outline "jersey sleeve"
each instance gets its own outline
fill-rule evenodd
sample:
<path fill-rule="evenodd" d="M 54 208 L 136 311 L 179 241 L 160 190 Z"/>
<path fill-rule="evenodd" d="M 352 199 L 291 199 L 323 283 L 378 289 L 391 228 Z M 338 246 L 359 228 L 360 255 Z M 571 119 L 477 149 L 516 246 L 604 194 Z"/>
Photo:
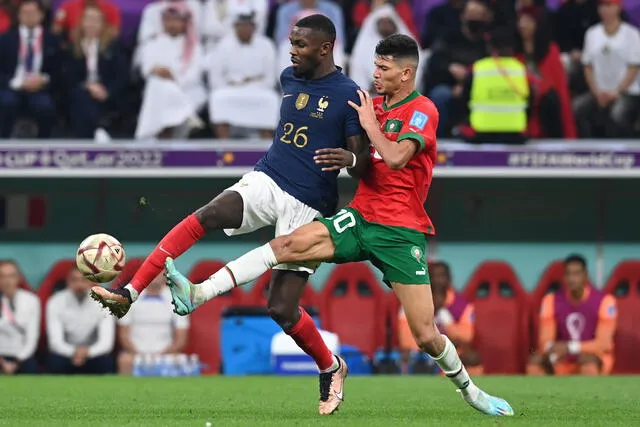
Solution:
<path fill-rule="evenodd" d="M 438 112 L 434 107 L 425 103 L 417 103 L 414 107 L 409 109 L 409 114 L 402 127 L 397 138 L 398 142 L 408 139 L 416 140 L 419 144 L 419 151 L 421 151 L 426 147 L 435 144 L 436 138 L 436 132 L 438 124 Z"/>
<path fill-rule="evenodd" d="M 346 102 L 343 108 L 347 109 L 345 111 L 345 138 L 361 135 L 363 132 L 359 119 L 357 111 Z M 348 99 L 358 105 L 361 104 L 356 90 L 354 89 L 352 94 L 350 95 Z"/>
<path fill-rule="evenodd" d="M 598 320 L 601 321 L 611 321 L 617 319 L 617 314 L 616 303 L 615 298 L 611 295 L 606 295 L 602 300 L 599 307 Z"/>

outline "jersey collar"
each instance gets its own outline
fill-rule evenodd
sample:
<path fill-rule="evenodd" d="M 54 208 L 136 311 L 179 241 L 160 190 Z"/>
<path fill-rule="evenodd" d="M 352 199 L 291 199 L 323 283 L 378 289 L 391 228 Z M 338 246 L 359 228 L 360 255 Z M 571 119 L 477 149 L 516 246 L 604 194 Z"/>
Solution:
<path fill-rule="evenodd" d="M 395 108 L 405 104 L 411 101 L 417 97 L 421 95 L 420 94 L 417 90 L 412 91 L 407 97 L 400 101 L 390 106 L 387 106 L 384 102 L 382 105 L 384 111 L 387 111 Z"/>

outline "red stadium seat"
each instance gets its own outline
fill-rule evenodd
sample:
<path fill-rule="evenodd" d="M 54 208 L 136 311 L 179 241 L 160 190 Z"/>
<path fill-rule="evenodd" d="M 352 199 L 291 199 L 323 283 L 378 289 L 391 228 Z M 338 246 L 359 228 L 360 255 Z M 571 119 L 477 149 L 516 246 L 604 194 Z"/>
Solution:
<path fill-rule="evenodd" d="M 117 288 L 124 285 L 128 284 L 133 277 L 144 261 L 144 258 L 132 258 L 127 260 L 124 267 L 118 276 L 112 281 L 111 286 L 113 288 Z"/>
<path fill-rule="evenodd" d="M 640 374 L 640 360 L 637 356 L 638 349 L 640 349 L 640 260 L 627 260 L 619 263 L 614 269 L 604 287 L 605 292 L 612 294 L 616 297 L 618 310 L 618 318 L 614 352 L 615 361 L 613 373 L 626 374 Z"/>
<path fill-rule="evenodd" d="M 207 366 L 201 371 L 205 374 L 216 374 L 220 372 L 221 363 L 220 346 L 220 328 L 221 316 L 224 309 L 232 305 L 241 305 L 243 298 L 243 292 L 237 288 L 224 295 L 213 299 L 200 307 L 190 315 L 190 326 L 188 342 L 186 352 L 198 354 L 201 362 Z M 193 266 L 187 277 L 193 282 L 201 282 L 220 269 L 224 267 L 225 263 L 218 261 L 202 261 Z"/>
<path fill-rule="evenodd" d="M 349 263 L 336 266 L 327 281 L 321 293 L 321 311 L 323 318 L 323 328 L 339 335 L 341 344 L 353 345 L 371 358 L 377 348 L 385 344 L 385 318 L 387 311 L 387 305 L 385 293 L 375 276 L 365 263 Z"/>
<path fill-rule="evenodd" d="M 258 278 L 254 286 L 245 299 L 245 303 L 258 306 L 267 306 L 268 296 L 268 291 L 272 275 L 271 270 L 268 271 Z M 300 304 L 304 307 L 316 307 L 318 303 L 318 295 L 308 282 L 300 299 Z"/>
<path fill-rule="evenodd" d="M 464 291 L 464 295 L 469 301 L 473 301 L 475 309 L 476 329 L 474 346 L 479 352 L 482 358 L 486 373 L 503 374 L 516 374 L 523 373 L 528 356 L 529 336 L 529 300 L 514 270 L 507 263 L 500 261 L 487 261 L 480 264 L 473 273 Z"/>
<path fill-rule="evenodd" d="M 549 264 L 542 274 L 535 289 L 530 297 L 531 305 L 531 349 L 535 350 L 537 346 L 539 326 L 539 317 L 540 307 L 545 294 L 559 290 L 562 286 L 564 271 L 564 260 L 555 260 Z"/>

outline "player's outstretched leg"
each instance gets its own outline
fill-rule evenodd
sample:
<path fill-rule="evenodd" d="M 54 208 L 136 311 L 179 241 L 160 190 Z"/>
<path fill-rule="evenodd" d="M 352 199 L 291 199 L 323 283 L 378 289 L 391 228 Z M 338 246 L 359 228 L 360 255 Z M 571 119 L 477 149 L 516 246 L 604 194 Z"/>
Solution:
<path fill-rule="evenodd" d="M 513 416 L 514 412 L 511 406 L 503 399 L 492 396 L 482 390 L 474 384 L 461 361 L 454 346 L 447 336 L 441 335 L 434 323 L 433 306 L 431 291 L 429 285 L 404 285 L 396 283 L 391 284 L 402 305 L 410 327 L 418 346 L 429 355 L 435 361 L 445 374 L 456 386 L 458 391 L 466 402 L 475 409 L 487 415 L 504 416 Z"/>
<path fill-rule="evenodd" d="M 139 295 L 163 269 L 165 260 L 168 256 L 175 258 L 184 253 L 210 230 L 226 228 L 237 228 L 241 226 L 243 211 L 243 199 L 236 191 L 225 191 L 209 203 L 184 219 L 166 234 L 149 256 L 145 260 L 132 279 L 130 283 L 119 289 L 107 289 L 101 286 L 94 286 L 91 290 L 91 297 L 97 301 L 115 316 L 121 318 L 127 313 L 132 303 L 137 299 Z"/>

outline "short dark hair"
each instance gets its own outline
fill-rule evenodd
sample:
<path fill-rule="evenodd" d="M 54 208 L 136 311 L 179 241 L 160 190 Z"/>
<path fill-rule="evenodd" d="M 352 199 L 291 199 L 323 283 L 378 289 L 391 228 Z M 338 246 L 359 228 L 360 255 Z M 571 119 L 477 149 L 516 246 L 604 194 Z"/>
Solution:
<path fill-rule="evenodd" d="M 576 263 L 580 264 L 585 271 L 587 268 L 587 264 L 586 260 L 582 255 L 576 254 L 572 254 L 568 256 L 564 259 L 564 264 L 565 268 L 568 264 Z"/>
<path fill-rule="evenodd" d="M 417 64 L 419 60 L 418 46 L 416 41 L 409 36 L 402 34 L 393 34 L 380 41 L 377 45 L 375 51 L 376 55 L 381 56 L 391 56 L 395 59 L 409 59 L 413 61 Z"/>
<path fill-rule="evenodd" d="M 503 52 L 512 51 L 515 46 L 515 41 L 516 35 L 514 31 L 509 27 L 499 27 L 494 29 L 488 33 L 487 42 L 489 47 L 499 52 Z"/>
<path fill-rule="evenodd" d="M 336 38 L 336 29 L 334 24 L 329 18 L 324 15 L 320 14 L 313 14 L 301 19 L 296 22 L 295 26 L 302 28 L 307 28 L 313 31 L 318 32 L 324 35 L 329 41 L 334 42 Z"/>
<path fill-rule="evenodd" d="M 35 4 L 38 9 L 42 12 L 44 12 L 44 7 L 41 1 L 39 0 L 22 0 L 19 5 L 18 8 L 18 10 L 23 6 L 27 4 Z"/>

